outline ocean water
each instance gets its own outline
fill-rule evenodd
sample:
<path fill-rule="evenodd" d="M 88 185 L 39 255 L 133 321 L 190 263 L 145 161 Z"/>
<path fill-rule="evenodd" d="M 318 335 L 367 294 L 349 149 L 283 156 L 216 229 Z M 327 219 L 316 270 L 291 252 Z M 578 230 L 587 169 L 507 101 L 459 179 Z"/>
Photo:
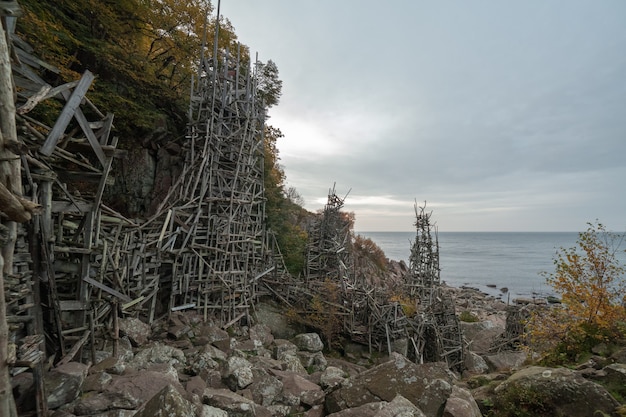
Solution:
<path fill-rule="evenodd" d="M 466 286 L 477 288 L 484 292 L 501 298 L 505 301 L 511 301 L 519 297 L 543 297 L 554 294 L 551 288 L 546 283 L 542 272 L 550 273 L 555 271 L 553 262 L 557 249 L 575 247 L 578 233 L 572 232 L 438 232 L 440 257 L 441 281 L 455 287 Z M 358 234 L 371 239 L 384 251 L 388 258 L 396 260 L 404 260 L 407 264 L 412 243 L 416 236 L 415 232 L 358 232 Z M 621 265 L 626 266 L 626 257 L 623 253 L 619 258 Z M 509 289 L 504 293 L 503 288 Z"/>

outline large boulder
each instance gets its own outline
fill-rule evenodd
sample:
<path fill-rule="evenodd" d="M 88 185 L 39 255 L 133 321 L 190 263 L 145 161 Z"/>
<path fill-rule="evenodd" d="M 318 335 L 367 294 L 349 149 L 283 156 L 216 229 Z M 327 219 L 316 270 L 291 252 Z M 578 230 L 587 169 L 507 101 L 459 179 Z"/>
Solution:
<path fill-rule="evenodd" d="M 175 367 L 183 367 L 186 363 L 186 359 L 183 351 L 177 348 L 167 345 L 157 343 L 142 350 L 133 357 L 128 366 L 137 370 L 148 369 L 153 364 L 169 364 Z"/>
<path fill-rule="evenodd" d="M 176 372 L 170 365 L 164 365 L 168 368 L 134 372 L 119 376 L 114 377 L 112 381 L 106 386 L 105 392 L 122 394 L 130 401 L 134 401 L 142 404 L 154 397 L 160 391 L 165 387 L 170 385 L 176 388 L 180 392 L 184 394 L 185 390 L 178 380 Z"/>
<path fill-rule="evenodd" d="M 445 405 L 443 417 L 481 417 L 482 415 L 481 411 L 471 393 L 465 389 L 454 385 L 452 392 Z"/>
<path fill-rule="evenodd" d="M 491 371 L 507 371 L 519 369 L 526 361 L 528 357 L 527 353 L 523 351 L 506 351 L 498 353 L 483 356 L 484 359 Z"/>
<path fill-rule="evenodd" d="M 264 407 L 255 403 L 251 400 L 246 398 L 227 389 L 214 389 L 208 388 L 203 392 L 202 403 L 223 410 L 227 411 L 229 417 L 271 417 L 271 413 Z"/>
<path fill-rule="evenodd" d="M 367 403 L 384 401 L 391 402 L 398 394 L 407 399 L 427 415 L 440 415 L 443 411 L 444 405 L 452 390 L 452 382 L 454 378 L 444 363 L 415 364 L 406 358 L 394 352 L 388 362 L 383 363 L 347 380 L 337 389 L 326 396 L 326 408 L 331 413 L 360 406 Z"/>
<path fill-rule="evenodd" d="M 504 331 L 504 327 L 497 326 L 491 321 L 483 321 L 481 322 L 461 322 L 459 323 L 465 339 L 469 345 L 469 350 L 478 353 L 487 353 L 493 344 L 497 337 L 501 335 Z"/>
<path fill-rule="evenodd" d="M 571 370 L 564 368 L 549 368 L 533 366 L 518 371 L 495 388 L 495 407 L 499 410 L 524 409 L 536 416 L 556 416 L 583 417 L 597 415 L 611 415 L 619 404 L 602 386 L 586 379 Z"/>
<path fill-rule="evenodd" d="M 324 393 L 319 385 L 309 381 L 297 373 L 285 371 L 271 370 L 269 372 L 278 378 L 283 384 L 283 393 L 282 391 L 283 400 L 286 404 L 296 406 L 303 404 L 309 406 L 322 404 L 324 399 Z"/>
<path fill-rule="evenodd" d="M 254 382 L 248 387 L 255 403 L 265 406 L 269 406 L 274 404 L 277 398 L 281 395 L 283 388 L 283 383 L 276 377 L 268 374 L 266 371 L 258 369 L 253 369 L 253 373 L 255 374 Z"/>
<path fill-rule="evenodd" d="M 80 395 L 83 384 L 87 376 L 88 370 L 88 366 L 75 362 L 70 362 L 54 369 L 47 374 L 45 380 L 48 408 L 55 409 L 74 400 Z"/>
<path fill-rule="evenodd" d="M 227 386 L 234 391 L 245 388 L 252 383 L 254 379 L 252 371 L 252 364 L 242 357 L 232 356 L 227 359 L 222 368 L 222 377 Z"/>
<path fill-rule="evenodd" d="M 170 385 L 168 385 L 161 390 L 138 410 L 134 417 L 192 417 L 196 415 L 194 406 L 181 395 L 178 390 Z"/>
<path fill-rule="evenodd" d="M 313 353 L 323 351 L 324 345 L 318 333 L 304 333 L 302 334 L 298 334 L 293 340 L 294 343 L 300 351 L 312 352 Z"/>
<path fill-rule="evenodd" d="M 134 410 L 141 405 L 136 399 L 132 399 L 123 394 L 106 392 L 102 393 L 92 392 L 81 397 L 76 403 L 74 407 L 74 412 L 78 415 L 93 415 L 111 410 L 123 409 L 124 410 Z"/>
<path fill-rule="evenodd" d="M 121 333 L 127 336 L 133 345 L 134 346 L 141 346 L 147 343 L 152 332 L 151 326 L 147 324 L 136 318 L 123 318 L 119 320 L 119 328 Z"/>
<path fill-rule="evenodd" d="M 426 417 L 426 415 L 410 401 L 398 394 L 392 401 L 384 406 L 374 417 Z"/>

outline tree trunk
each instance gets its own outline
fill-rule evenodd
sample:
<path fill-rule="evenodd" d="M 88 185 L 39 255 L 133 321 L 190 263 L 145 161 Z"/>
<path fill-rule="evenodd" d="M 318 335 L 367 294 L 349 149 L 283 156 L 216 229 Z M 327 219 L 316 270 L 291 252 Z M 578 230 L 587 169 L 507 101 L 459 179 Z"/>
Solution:
<path fill-rule="evenodd" d="M 5 141 L 17 141 L 17 134 L 15 122 L 15 108 L 11 68 L 6 33 L 3 26 L 0 36 L 0 181 L 5 187 L 8 192 L 18 196 L 22 195 L 20 164 L 20 159 L 5 147 Z M 6 319 L 6 307 L 4 289 L 4 276 L 12 273 L 13 267 L 13 254 L 15 246 L 17 226 L 15 222 L 11 220 L 3 224 L 8 228 L 8 241 L 0 242 L 0 416 L 17 417 L 17 413 L 13 396 L 9 377 L 8 350 L 8 327 Z"/>

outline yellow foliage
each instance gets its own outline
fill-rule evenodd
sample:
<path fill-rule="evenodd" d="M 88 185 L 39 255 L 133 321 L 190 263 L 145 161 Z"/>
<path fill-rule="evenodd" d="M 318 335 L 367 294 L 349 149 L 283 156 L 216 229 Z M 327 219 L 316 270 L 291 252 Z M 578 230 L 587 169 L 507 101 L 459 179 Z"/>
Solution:
<path fill-rule="evenodd" d="M 578 248 L 559 249 L 554 260 L 555 272 L 546 275 L 546 281 L 562 298 L 562 305 L 534 311 L 527 322 L 527 332 L 532 348 L 545 353 L 558 353 L 567 356 L 572 356 L 596 343 L 625 337 L 623 331 L 626 325 L 626 310 L 624 306 L 626 291 L 622 277 L 624 270 L 615 256 L 622 242 L 623 236 L 608 232 L 601 223 L 590 224 L 586 232 L 581 233 L 577 242 Z"/>
<path fill-rule="evenodd" d="M 408 295 L 392 294 L 389 299 L 390 302 L 395 302 L 399 303 L 404 313 L 408 317 L 412 317 L 416 314 L 417 310 L 417 300 L 410 298 Z"/>

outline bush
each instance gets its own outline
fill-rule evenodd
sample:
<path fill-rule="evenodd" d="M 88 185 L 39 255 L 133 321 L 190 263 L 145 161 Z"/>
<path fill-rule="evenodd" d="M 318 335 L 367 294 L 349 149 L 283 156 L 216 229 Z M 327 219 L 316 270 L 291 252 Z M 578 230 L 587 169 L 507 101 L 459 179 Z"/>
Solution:
<path fill-rule="evenodd" d="M 459 318 L 460 321 L 465 322 L 471 323 L 472 322 L 478 322 L 479 318 L 473 313 L 469 311 L 465 310 L 460 313 Z"/>
<path fill-rule="evenodd" d="M 578 248 L 559 249 L 554 260 L 555 272 L 546 274 L 546 281 L 562 298 L 562 304 L 548 309 L 540 309 L 533 312 L 526 324 L 531 348 L 545 354 L 544 363 L 554 365 L 572 362 L 582 353 L 588 352 L 598 343 L 618 340 L 622 338 L 626 329 L 626 297 L 625 284 L 622 277 L 625 271 L 616 256 L 624 237 L 607 231 L 601 223 L 589 224 L 587 231 L 580 233 L 577 243 Z"/>

